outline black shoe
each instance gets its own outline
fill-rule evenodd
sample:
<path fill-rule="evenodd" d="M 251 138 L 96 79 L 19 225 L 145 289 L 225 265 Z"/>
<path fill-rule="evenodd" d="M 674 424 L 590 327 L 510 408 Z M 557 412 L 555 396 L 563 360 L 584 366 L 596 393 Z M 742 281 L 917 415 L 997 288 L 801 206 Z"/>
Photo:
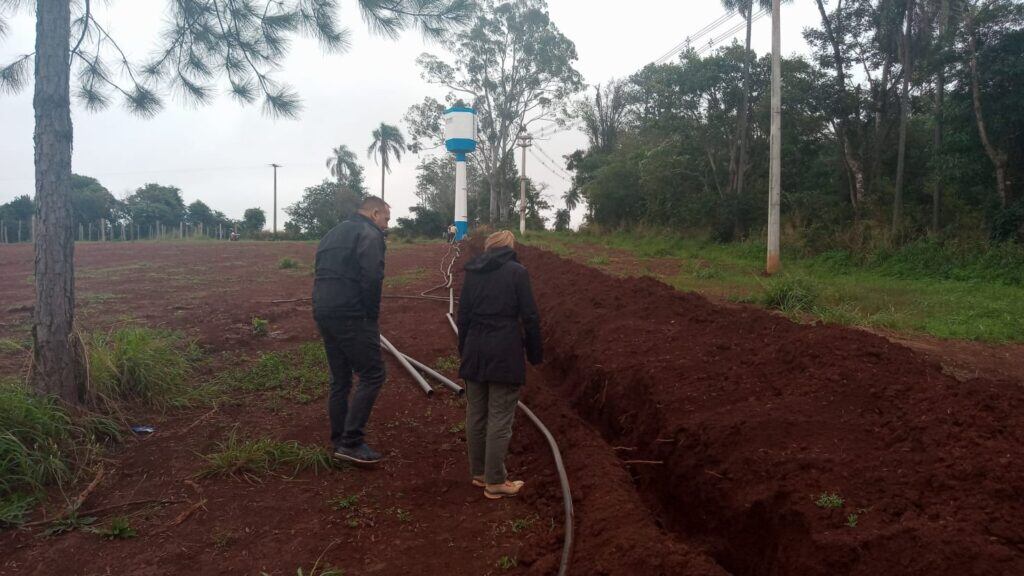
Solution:
<path fill-rule="evenodd" d="M 333 454 L 334 458 L 350 462 L 361 465 L 373 465 L 381 462 L 381 455 L 364 443 L 362 443 L 354 447 L 348 447 L 342 446 L 337 448 Z"/>

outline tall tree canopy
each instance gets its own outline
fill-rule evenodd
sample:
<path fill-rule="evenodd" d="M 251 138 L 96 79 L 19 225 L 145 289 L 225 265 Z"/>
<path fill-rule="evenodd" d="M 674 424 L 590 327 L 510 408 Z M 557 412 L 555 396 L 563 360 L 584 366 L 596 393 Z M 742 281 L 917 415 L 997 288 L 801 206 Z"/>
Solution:
<path fill-rule="evenodd" d="M 449 90 L 448 100 L 465 99 L 477 112 L 478 150 L 490 188 L 489 221 L 507 221 L 511 205 L 511 188 L 507 187 L 502 176 L 514 161 L 512 154 L 518 133 L 542 121 L 552 119 L 562 101 L 582 87 L 582 77 L 573 65 L 577 57 L 575 44 L 561 33 L 548 14 L 544 0 L 515 0 L 504 2 L 483 0 L 473 26 L 457 34 L 452 48 L 453 60 L 446 61 L 434 55 L 424 54 L 418 59 L 425 80 Z"/>

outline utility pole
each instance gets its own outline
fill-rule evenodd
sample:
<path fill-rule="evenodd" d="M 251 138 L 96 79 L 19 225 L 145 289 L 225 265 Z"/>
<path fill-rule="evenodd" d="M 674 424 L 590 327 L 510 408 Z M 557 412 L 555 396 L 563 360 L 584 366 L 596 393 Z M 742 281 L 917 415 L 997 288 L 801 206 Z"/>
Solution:
<path fill-rule="evenodd" d="M 766 273 L 770 275 L 780 271 L 780 206 L 781 184 L 781 22 L 780 14 L 782 0 L 772 0 L 772 60 L 771 83 L 771 120 L 770 143 L 770 177 L 767 250 Z"/>
<path fill-rule="evenodd" d="M 274 186 L 273 209 L 273 233 L 276 238 L 277 231 L 277 169 L 283 166 L 273 163 L 269 165 L 272 166 L 274 171 Z"/>
<path fill-rule="evenodd" d="M 525 234 L 526 228 L 526 189 L 527 185 L 526 174 L 526 149 L 532 145 L 532 136 L 524 130 L 520 132 L 517 144 L 522 150 L 521 154 L 520 201 L 519 211 L 520 221 L 519 227 L 521 236 Z"/>

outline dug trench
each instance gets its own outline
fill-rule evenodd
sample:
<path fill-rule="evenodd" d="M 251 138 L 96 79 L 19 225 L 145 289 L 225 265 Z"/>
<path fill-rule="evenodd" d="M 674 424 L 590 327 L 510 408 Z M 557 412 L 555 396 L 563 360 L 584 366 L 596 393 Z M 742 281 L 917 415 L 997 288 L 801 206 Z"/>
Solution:
<path fill-rule="evenodd" d="M 977 379 L 959 382 L 910 350 L 863 331 L 828 325 L 803 325 L 753 307 L 722 307 L 694 294 L 680 293 L 650 278 L 617 278 L 529 246 L 520 248 L 520 258 L 530 271 L 543 321 L 546 361 L 524 389 L 524 401 L 536 410 L 560 440 L 577 504 L 577 544 L 573 574 L 898 575 L 1024 575 L 1024 465 L 1018 457 L 1022 441 L 1024 390 L 1018 382 Z M 539 573 L 553 561 L 553 551 L 534 566 Z"/>

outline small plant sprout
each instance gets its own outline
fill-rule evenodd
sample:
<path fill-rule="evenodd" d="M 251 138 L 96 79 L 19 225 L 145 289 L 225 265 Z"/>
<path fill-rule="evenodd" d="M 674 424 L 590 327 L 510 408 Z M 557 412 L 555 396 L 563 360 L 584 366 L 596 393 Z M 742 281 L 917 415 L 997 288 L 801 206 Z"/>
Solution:
<path fill-rule="evenodd" d="M 844 499 L 835 493 L 822 493 L 814 504 L 819 507 L 825 509 L 836 509 L 841 508 L 844 504 Z"/>
<path fill-rule="evenodd" d="M 300 263 L 296 260 L 289 257 L 284 257 L 279 262 L 279 269 L 296 269 L 300 267 Z"/>
<path fill-rule="evenodd" d="M 265 337 L 268 333 L 269 321 L 258 317 L 252 317 L 252 331 L 253 335 L 259 337 Z"/>
<path fill-rule="evenodd" d="M 514 533 L 519 533 L 530 528 L 534 523 L 537 519 L 536 515 L 531 517 L 523 518 L 518 518 L 514 520 L 510 521 L 511 531 Z"/>
<path fill-rule="evenodd" d="M 509 570 L 509 569 L 517 567 L 518 563 L 516 557 L 505 555 L 498 559 L 497 564 L 498 567 L 504 570 Z"/>
<path fill-rule="evenodd" d="M 105 530 L 99 532 L 108 539 L 129 539 L 137 536 L 137 532 L 131 527 L 127 518 L 123 517 L 117 517 L 112 520 L 110 526 Z"/>
<path fill-rule="evenodd" d="M 400 522 L 407 523 L 412 520 L 411 511 L 399 508 L 396 511 L 396 516 Z"/>
<path fill-rule="evenodd" d="M 455 424 L 454 424 L 449 428 L 449 432 L 453 434 L 459 434 L 465 431 L 466 427 L 465 421 L 461 421 Z"/>
<path fill-rule="evenodd" d="M 346 496 L 333 498 L 327 502 L 333 509 L 337 510 L 352 509 L 356 507 L 360 497 L 356 494 Z"/>
<path fill-rule="evenodd" d="M 850 528 L 856 528 L 858 521 L 858 514 L 852 513 L 847 516 L 846 522 L 846 526 Z"/>

